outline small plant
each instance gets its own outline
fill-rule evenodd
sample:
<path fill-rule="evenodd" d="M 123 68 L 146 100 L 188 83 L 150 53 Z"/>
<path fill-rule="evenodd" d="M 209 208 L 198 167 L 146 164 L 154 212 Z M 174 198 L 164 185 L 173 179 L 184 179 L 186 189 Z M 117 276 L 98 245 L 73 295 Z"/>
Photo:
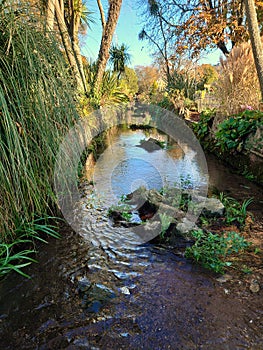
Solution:
<path fill-rule="evenodd" d="M 123 218 L 127 221 L 130 221 L 132 217 L 132 214 L 128 212 L 124 211 L 125 212 L 121 212 L 123 213 L 121 214 Z"/>
<path fill-rule="evenodd" d="M 182 193 L 180 202 L 179 207 L 182 211 L 188 211 L 189 207 L 191 203 L 192 199 L 191 195 L 187 193 Z"/>
<path fill-rule="evenodd" d="M 245 265 L 243 266 L 241 271 L 246 274 L 251 274 L 252 272 L 251 268 L 250 268 Z"/>
<path fill-rule="evenodd" d="M 111 216 L 113 212 L 118 212 L 124 220 L 129 221 L 130 221 L 132 217 L 132 212 L 131 214 L 132 209 L 130 205 L 123 203 L 121 203 L 117 205 L 112 205 L 108 210 L 108 216 Z"/>
<path fill-rule="evenodd" d="M 192 181 L 193 181 L 190 174 L 186 175 L 188 176 L 182 176 L 181 174 L 180 179 L 180 184 L 182 189 L 188 189 L 192 187 L 193 185 L 192 186 Z"/>
<path fill-rule="evenodd" d="M 221 236 L 222 235 L 215 234 L 211 232 L 206 232 L 200 229 L 192 231 L 192 236 L 195 240 L 195 244 L 191 247 L 187 247 L 185 252 L 185 256 L 194 260 L 199 263 L 204 267 L 212 270 L 218 273 L 224 273 L 225 268 L 232 265 L 232 263 L 226 259 L 233 253 L 237 253 L 246 249 L 249 245 L 242 236 L 235 232 L 228 232 Z"/>
<path fill-rule="evenodd" d="M 250 181 L 254 181 L 255 179 L 255 175 L 250 172 L 247 168 L 247 167 L 244 168 L 246 169 L 242 171 L 241 175 L 245 177 L 246 179 Z"/>
<path fill-rule="evenodd" d="M 23 244 L 28 244 L 33 242 L 28 239 L 20 237 L 21 238 L 9 244 L 5 243 L 0 243 L 0 276 L 4 276 L 11 271 L 15 271 L 25 277 L 30 277 L 21 270 L 33 262 L 37 261 L 30 257 L 36 251 L 33 249 L 20 250 L 18 253 L 13 253 L 14 247 L 20 246 Z"/>
<path fill-rule="evenodd" d="M 244 226 L 246 221 L 247 215 L 247 208 L 253 201 L 253 199 L 251 198 L 244 200 L 242 204 L 241 204 L 235 199 L 231 197 L 226 196 L 222 193 L 220 193 L 219 198 L 225 207 L 226 213 L 225 215 L 227 224 L 231 224 L 235 222 L 236 222 L 242 227 Z"/>
<path fill-rule="evenodd" d="M 164 239 L 164 236 L 170 225 L 173 220 L 173 218 L 165 213 L 160 213 L 159 215 L 161 223 L 161 231 L 160 235 L 161 239 Z"/>
<path fill-rule="evenodd" d="M 200 216 L 199 219 L 202 227 L 203 226 L 208 226 L 210 224 L 210 220 L 204 216 Z"/>
<path fill-rule="evenodd" d="M 60 235 L 56 231 L 57 227 L 46 223 L 47 219 L 49 220 L 54 219 L 62 219 L 56 218 L 46 217 L 48 218 L 39 218 L 30 223 L 22 222 L 20 224 L 15 231 L 16 236 L 20 238 L 15 239 L 12 243 L 8 243 L 0 242 L 0 277 L 5 275 L 11 271 L 15 271 L 25 277 L 30 277 L 22 271 L 23 268 L 29 265 L 33 262 L 37 261 L 30 256 L 36 252 L 35 248 L 28 249 L 21 249 L 22 246 L 26 246 L 26 247 L 34 245 L 34 240 L 36 239 L 42 242 L 47 243 L 47 241 L 43 238 L 41 234 L 45 234 L 59 239 Z"/>

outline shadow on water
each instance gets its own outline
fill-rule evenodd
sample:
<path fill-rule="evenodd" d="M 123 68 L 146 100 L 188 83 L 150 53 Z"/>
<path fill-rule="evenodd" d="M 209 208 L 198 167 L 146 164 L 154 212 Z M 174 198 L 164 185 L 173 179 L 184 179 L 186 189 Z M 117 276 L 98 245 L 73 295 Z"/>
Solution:
<path fill-rule="evenodd" d="M 29 280 L 13 274 L 0 282 L 1 303 L 0 308 L 0 349 L 202 349 L 261 349 L 263 344 L 262 313 L 261 305 L 262 291 L 252 296 L 242 285 L 231 290 L 224 284 L 217 281 L 217 276 L 189 263 L 181 254 L 169 246 L 155 245 L 149 243 L 137 244 L 136 239 L 126 229 L 113 226 L 107 215 L 108 207 L 116 202 L 122 194 L 128 194 L 141 185 L 158 188 L 181 181 L 182 175 L 188 186 L 201 187 L 204 180 L 192 153 L 185 154 L 178 145 L 150 152 L 138 146 L 145 137 L 155 137 L 166 146 L 168 141 L 165 135 L 149 131 L 116 131 L 108 141 L 108 146 L 102 153 L 90 172 L 85 173 L 88 180 L 94 179 L 95 186 L 86 183 L 83 189 L 83 197 L 76 209 L 81 228 L 80 235 L 76 234 L 66 224 L 61 229 L 63 239 L 51 240 L 49 246 L 39 246 L 38 263 L 29 267 L 27 272 L 33 277 Z M 207 156 L 211 186 L 242 199 L 254 196 L 255 200 L 253 210 L 258 219 L 262 219 L 262 188 L 233 173 L 212 156 Z M 90 156 L 86 167 L 89 171 L 93 162 Z M 116 236 L 121 237 L 120 244 L 116 244 Z M 94 194 L 94 186 L 99 193 Z"/>

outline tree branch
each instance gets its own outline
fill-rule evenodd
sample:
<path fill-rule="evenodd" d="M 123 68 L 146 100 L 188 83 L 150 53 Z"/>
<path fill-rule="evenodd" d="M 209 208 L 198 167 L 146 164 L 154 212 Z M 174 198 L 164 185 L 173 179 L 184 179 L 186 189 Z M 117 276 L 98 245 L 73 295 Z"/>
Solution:
<path fill-rule="evenodd" d="M 103 30 L 104 32 L 106 25 L 105 16 L 102 4 L 100 0 L 97 0 L 98 7 L 100 12 L 101 21 Z"/>

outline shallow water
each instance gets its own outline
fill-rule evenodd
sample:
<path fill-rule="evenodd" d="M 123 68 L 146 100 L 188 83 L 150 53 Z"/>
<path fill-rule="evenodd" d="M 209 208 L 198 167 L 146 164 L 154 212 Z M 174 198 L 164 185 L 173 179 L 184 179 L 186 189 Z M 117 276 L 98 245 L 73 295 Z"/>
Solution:
<path fill-rule="evenodd" d="M 66 225 L 61 228 L 63 239 L 50 241 L 50 245 L 39 247 L 38 262 L 26 270 L 33 278 L 29 280 L 13 274 L 0 282 L 1 301 L 0 306 L 0 349 L 200 349 L 262 349 L 263 340 L 262 309 L 262 291 L 252 297 L 242 286 L 231 291 L 217 281 L 215 275 L 185 260 L 181 254 L 172 247 L 138 242 L 132 230 L 113 226 L 107 215 L 108 206 L 117 202 L 121 195 L 133 191 L 136 186 L 143 184 L 147 186 L 160 188 L 170 183 L 189 188 L 204 188 L 205 176 L 200 173 L 190 149 L 187 156 L 177 144 L 172 150 L 159 150 L 150 153 L 137 146 L 145 135 L 141 130 L 116 133 L 110 138 L 110 146 L 104 151 L 90 176 L 94 177 L 95 187 L 87 184 L 82 188 L 84 195 L 74 210 L 80 229 L 78 236 Z M 234 196 L 244 199 L 253 196 L 255 200 L 252 209 L 257 218 L 262 218 L 263 189 L 233 173 L 212 156 L 208 155 L 207 159 L 211 185 Z M 154 135 L 166 143 L 165 135 Z M 139 172 L 134 172 L 134 165 Z"/>

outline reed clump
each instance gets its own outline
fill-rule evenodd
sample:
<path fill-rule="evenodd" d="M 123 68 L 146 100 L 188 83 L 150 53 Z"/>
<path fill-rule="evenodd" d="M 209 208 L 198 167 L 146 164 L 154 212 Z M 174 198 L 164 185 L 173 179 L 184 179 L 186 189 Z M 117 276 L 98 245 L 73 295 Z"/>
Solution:
<path fill-rule="evenodd" d="M 48 219 L 56 205 L 56 200 L 53 187 L 53 170 L 59 145 L 63 137 L 78 118 L 76 106 L 76 92 L 71 74 L 61 51 L 54 37 L 45 35 L 40 28 L 29 26 L 27 22 L 13 11 L 0 8 L 0 194 L 0 275 L 10 270 L 9 268 L 1 269 L 2 261 L 8 267 L 8 261 L 12 261 L 12 266 L 16 266 L 16 259 L 10 260 L 13 255 L 11 251 L 17 251 L 17 245 L 38 236 L 40 231 L 53 235 L 55 231 L 51 227 L 48 231 Z M 25 249 L 25 256 L 31 253 L 31 249 Z M 36 220 L 41 220 L 41 226 L 36 225 Z"/>
<path fill-rule="evenodd" d="M 230 115 L 238 113 L 247 107 L 258 109 L 260 100 L 260 89 L 252 52 L 251 45 L 250 43 L 243 43 L 234 47 L 229 55 L 226 59 L 221 58 L 219 68 L 220 73 L 217 81 L 215 84 L 215 95 L 217 99 L 219 107 L 219 111 L 224 115 Z"/>

